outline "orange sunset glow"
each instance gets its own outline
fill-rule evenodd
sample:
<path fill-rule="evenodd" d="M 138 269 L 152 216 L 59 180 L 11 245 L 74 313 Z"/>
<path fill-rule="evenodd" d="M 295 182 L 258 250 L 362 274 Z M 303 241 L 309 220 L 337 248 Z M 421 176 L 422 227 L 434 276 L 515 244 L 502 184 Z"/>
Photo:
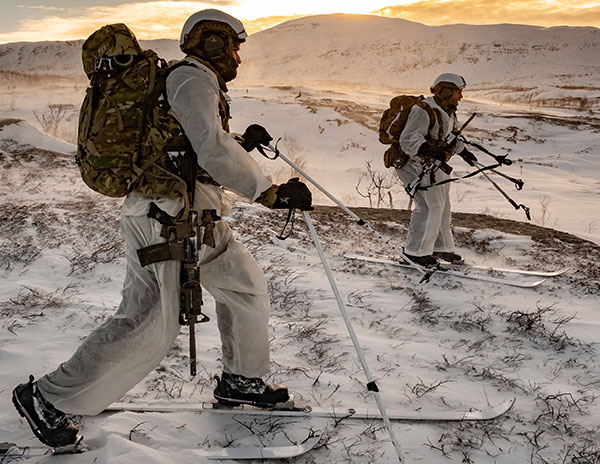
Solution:
<path fill-rule="evenodd" d="M 219 8 L 243 20 L 250 34 L 291 19 L 309 15 L 338 13 L 359 14 L 372 14 L 390 17 L 397 17 L 430 25 L 454 24 L 458 23 L 477 24 L 520 23 L 547 27 L 560 25 L 600 27 L 600 2 L 581 0 L 554 1 L 548 0 L 499 1 L 493 0 L 454 0 L 400 1 L 394 2 L 373 0 L 369 2 L 307 0 L 301 3 L 262 1 L 223 1 L 205 2 L 168 0 L 108 2 L 82 0 L 77 8 L 57 7 L 61 2 L 46 2 L 39 0 L 35 6 L 17 5 L 0 5 L 0 13 L 16 8 L 15 13 L 22 13 L 22 19 L 15 20 L 12 27 L 0 27 L 0 43 L 19 41 L 67 40 L 84 38 L 100 26 L 113 22 L 126 22 L 141 39 L 176 38 L 185 19 L 192 13 L 204 8 Z"/>

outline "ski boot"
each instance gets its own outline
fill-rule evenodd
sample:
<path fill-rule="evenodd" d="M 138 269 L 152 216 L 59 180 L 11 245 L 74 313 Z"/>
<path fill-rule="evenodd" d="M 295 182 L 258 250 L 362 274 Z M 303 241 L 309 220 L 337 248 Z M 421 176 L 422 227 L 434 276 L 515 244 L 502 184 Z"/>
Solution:
<path fill-rule="evenodd" d="M 54 448 L 63 447 L 75 444 L 79 442 L 81 438 L 78 434 L 78 428 L 66 414 L 58 410 L 43 398 L 37 387 L 37 382 L 34 382 L 34 377 L 30 375 L 29 382 L 18 385 L 13 391 L 12 397 L 14 406 L 22 417 L 26 419 L 29 425 L 36 436 L 42 443 Z"/>
<path fill-rule="evenodd" d="M 433 267 L 437 266 L 438 262 L 438 261 L 434 256 L 430 255 L 420 256 L 415 256 L 404 253 L 406 254 L 404 255 L 414 263 L 424 267 Z"/>
<path fill-rule="evenodd" d="M 457 265 L 464 264 L 464 258 L 460 255 L 456 253 L 452 252 L 434 252 L 433 257 L 443 260 L 450 263 L 450 264 Z"/>
<path fill-rule="evenodd" d="M 239 375 L 223 372 L 221 379 L 216 375 L 217 385 L 214 391 L 214 396 L 220 405 L 232 407 L 246 404 L 262 408 L 270 409 L 277 408 L 284 408 L 288 409 L 293 408 L 293 399 L 289 394 L 286 386 L 277 384 L 267 384 L 260 378 L 249 378 Z"/>

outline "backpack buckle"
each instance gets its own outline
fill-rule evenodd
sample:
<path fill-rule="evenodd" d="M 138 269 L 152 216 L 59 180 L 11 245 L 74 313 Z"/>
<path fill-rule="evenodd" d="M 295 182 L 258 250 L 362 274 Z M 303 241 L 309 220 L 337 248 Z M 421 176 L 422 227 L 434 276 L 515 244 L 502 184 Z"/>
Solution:
<path fill-rule="evenodd" d="M 106 57 L 100 57 L 102 58 L 97 58 L 95 62 L 95 70 L 96 72 L 100 71 L 105 72 L 114 70 L 113 69 L 113 63 L 112 58 Z"/>

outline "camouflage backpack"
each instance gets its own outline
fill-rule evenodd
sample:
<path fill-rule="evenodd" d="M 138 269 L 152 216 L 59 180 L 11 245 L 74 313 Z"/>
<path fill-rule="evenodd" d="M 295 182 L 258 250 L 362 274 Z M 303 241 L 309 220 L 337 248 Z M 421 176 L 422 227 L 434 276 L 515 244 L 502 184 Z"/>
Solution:
<path fill-rule="evenodd" d="M 168 112 L 165 90 L 165 82 L 169 69 L 153 50 L 143 51 L 133 33 L 123 24 L 111 24 L 103 27 L 92 34 L 84 43 L 82 49 L 83 68 L 90 80 L 79 118 L 78 141 L 76 161 L 80 169 L 83 180 L 92 189 L 102 194 L 113 197 L 121 197 L 132 191 L 149 196 L 176 198 L 182 196 L 189 203 L 184 179 L 175 173 L 174 166 L 167 153 L 183 153 L 189 148 L 189 144 L 178 122 Z"/>
<path fill-rule="evenodd" d="M 384 154 L 384 164 L 386 168 L 394 167 L 399 168 L 405 165 L 409 158 L 400 148 L 399 139 L 404 128 L 410 112 L 413 106 L 417 105 L 427 111 L 430 120 L 428 131 L 432 128 L 436 120 L 436 116 L 433 109 L 425 102 L 423 96 L 401 95 L 393 98 L 390 102 L 390 107 L 384 111 L 380 121 L 379 130 L 379 140 L 381 144 L 391 145 Z"/>

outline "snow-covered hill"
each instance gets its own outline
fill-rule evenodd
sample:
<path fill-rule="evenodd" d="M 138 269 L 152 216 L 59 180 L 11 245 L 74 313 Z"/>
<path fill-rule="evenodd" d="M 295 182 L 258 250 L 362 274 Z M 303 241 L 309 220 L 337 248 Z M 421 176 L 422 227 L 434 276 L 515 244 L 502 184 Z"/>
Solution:
<path fill-rule="evenodd" d="M 589 27 L 559 27 L 547 28 L 511 24 L 475 26 L 471 25 L 430 26 L 395 18 L 359 15 L 324 15 L 296 19 L 252 35 L 242 49 L 244 64 L 240 70 L 238 84 L 326 86 L 330 88 L 351 87 L 366 89 L 416 89 L 421 92 L 426 91 L 437 74 L 450 70 L 461 73 L 466 77 L 471 94 L 498 100 L 528 102 L 589 110 L 600 108 L 599 86 L 596 78 L 600 73 L 600 29 Z M 81 76 L 80 49 L 82 41 L 18 43 L 0 45 L 0 71 Z M 142 41 L 143 47 L 154 49 L 162 56 L 170 60 L 181 56 L 177 41 L 171 40 Z"/>
<path fill-rule="evenodd" d="M 81 60 L 81 48 L 84 40 L 67 41 L 19 42 L 0 45 L 0 72 L 13 72 L 40 75 L 85 77 Z M 167 60 L 181 58 L 182 54 L 179 49 L 177 41 L 163 39 L 159 40 L 140 41 L 142 48 L 155 50 L 159 55 Z"/>
<path fill-rule="evenodd" d="M 468 82 L 476 86 L 513 82 L 515 86 L 527 86 L 544 84 L 567 85 L 597 85 L 595 78 L 600 70 L 600 29 L 563 27 L 547 28 L 507 24 L 474 26 L 466 25 L 428 26 L 410 21 L 373 16 L 329 15 L 293 20 L 255 34 L 243 50 L 247 65 L 243 76 L 256 82 L 279 80 L 283 77 L 288 81 L 343 83 L 397 88 L 428 87 L 436 75 L 449 69 L 465 74 Z"/>

